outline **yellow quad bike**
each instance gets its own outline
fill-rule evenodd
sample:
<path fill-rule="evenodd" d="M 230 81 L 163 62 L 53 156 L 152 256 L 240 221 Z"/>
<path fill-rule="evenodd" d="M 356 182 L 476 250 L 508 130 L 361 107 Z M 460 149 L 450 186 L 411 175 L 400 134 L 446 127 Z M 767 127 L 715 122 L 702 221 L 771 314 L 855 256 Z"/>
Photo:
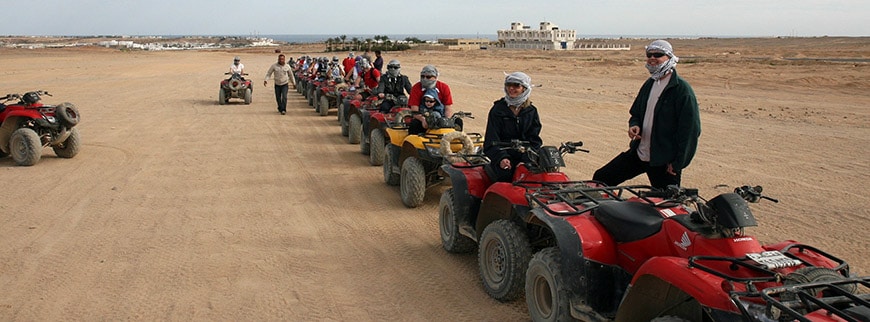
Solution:
<path fill-rule="evenodd" d="M 392 123 L 386 130 L 389 141 L 386 145 L 383 164 L 384 181 L 389 185 L 400 185 L 400 193 L 403 204 L 410 208 L 414 208 L 422 204 L 427 189 L 444 181 L 445 177 L 439 173 L 440 165 L 462 161 L 458 155 L 464 155 L 477 153 L 482 150 L 483 138 L 480 133 L 464 133 L 456 120 L 463 118 L 472 118 L 471 113 L 461 112 L 456 112 L 449 118 L 437 118 L 424 113 L 429 127 L 426 132 L 418 135 L 409 135 L 405 119 L 411 116 L 411 111 L 403 111 L 395 116 L 396 122 Z"/>

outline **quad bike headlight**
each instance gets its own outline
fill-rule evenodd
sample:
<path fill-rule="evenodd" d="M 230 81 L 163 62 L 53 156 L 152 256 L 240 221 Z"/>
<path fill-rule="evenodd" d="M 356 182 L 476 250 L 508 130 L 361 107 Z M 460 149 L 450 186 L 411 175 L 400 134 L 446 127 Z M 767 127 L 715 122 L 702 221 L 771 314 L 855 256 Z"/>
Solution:
<path fill-rule="evenodd" d="M 438 148 L 431 147 L 427 146 L 426 148 L 428 153 L 433 156 L 441 156 L 441 154 Z"/>

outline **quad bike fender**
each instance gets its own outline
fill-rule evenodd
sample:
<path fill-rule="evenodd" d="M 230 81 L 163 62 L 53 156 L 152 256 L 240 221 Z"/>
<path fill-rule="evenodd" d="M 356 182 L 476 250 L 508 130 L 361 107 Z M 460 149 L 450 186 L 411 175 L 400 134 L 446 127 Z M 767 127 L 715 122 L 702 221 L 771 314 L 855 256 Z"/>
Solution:
<path fill-rule="evenodd" d="M 611 316 L 618 306 L 625 288 L 632 277 L 616 265 L 616 244 L 601 225 L 590 215 L 569 216 L 552 216 L 540 207 L 530 211 L 534 218 L 533 223 L 544 226 L 553 237 L 561 255 L 561 264 L 563 268 L 571 268 L 562 270 L 564 285 L 568 292 L 572 310 L 572 316 L 582 321 L 606 321 L 602 316 Z"/>
<path fill-rule="evenodd" d="M 386 132 L 390 140 L 389 142 L 393 145 L 398 146 L 402 146 L 405 138 L 408 134 L 408 129 L 402 129 L 386 128 Z"/>
<path fill-rule="evenodd" d="M 524 196 L 525 189 L 517 187 L 510 183 L 502 182 L 497 182 L 492 184 L 484 195 L 475 224 L 476 233 L 478 240 L 487 225 L 497 220 L 504 219 L 514 221 L 529 222 L 532 217 L 530 213 L 530 208 Z"/>
<path fill-rule="evenodd" d="M 690 268 L 687 259 L 674 257 L 656 257 L 647 261 L 634 276 L 617 312 L 615 321 L 644 321 L 651 320 L 667 310 L 677 308 L 675 315 L 692 320 L 701 320 L 702 311 L 715 312 L 715 316 L 726 316 L 733 315 L 740 321 L 739 310 L 732 301 L 728 293 L 722 289 L 723 279 L 719 277 L 701 270 Z"/>
<path fill-rule="evenodd" d="M 0 127 L 0 151 L 5 153 L 9 153 L 9 140 L 13 132 L 19 128 L 19 123 L 24 119 L 31 119 L 27 116 L 21 116 L 19 111 L 13 111 L 10 116 L 7 117 Z"/>
<path fill-rule="evenodd" d="M 471 232 L 472 224 L 476 221 L 482 198 L 485 188 L 472 170 L 481 167 L 457 169 L 449 165 L 441 165 L 441 171 L 451 180 L 454 196 L 454 204 L 460 225 L 468 227 Z M 474 238 L 478 236 L 468 236 Z"/>

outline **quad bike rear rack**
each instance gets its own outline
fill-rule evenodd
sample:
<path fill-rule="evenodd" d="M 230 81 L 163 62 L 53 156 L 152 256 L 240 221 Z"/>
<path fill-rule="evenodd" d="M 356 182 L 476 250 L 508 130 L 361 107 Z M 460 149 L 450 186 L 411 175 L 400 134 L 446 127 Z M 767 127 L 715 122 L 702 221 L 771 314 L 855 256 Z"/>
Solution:
<path fill-rule="evenodd" d="M 620 186 L 605 186 L 602 182 L 591 180 L 583 181 L 549 182 L 518 181 L 513 184 L 527 188 L 526 197 L 530 204 L 535 204 L 554 216 L 573 216 L 588 212 L 599 207 L 602 202 L 624 201 L 633 197 L 637 197 L 653 206 L 664 207 L 672 207 L 676 203 L 670 202 L 662 204 L 649 199 L 647 195 L 654 188 L 644 185 Z M 555 207 L 558 203 L 559 207 Z"/>
<path fill-rule="evenodd" d="M 817 315 L 821 314 L 828 317 L 834 316 L 845 321 L 863 322 L 870 321 L 870 293 L 866 293 L 870 285 L 870 276 L 845 278 L 840 280 L 822 281 L 766 288 L 760 291 L 738 292 L 731 292 L 730 296 L 735 304 L 746 317 L 752 317 L 758 320 L 759 312 L 753 312 L 746 306 L 741 304 L 743 299 L 760 299 L 767 305 L 763 314 L 767 316 L 767 320 L 774 318 L 779 321 L 799 321 L 808 322 L 814 320 L 807 317 L 810 312 L 820 312 L 812 314 Z M 847 289 L 860 290 L 857 292 L 852 292 Z"/>

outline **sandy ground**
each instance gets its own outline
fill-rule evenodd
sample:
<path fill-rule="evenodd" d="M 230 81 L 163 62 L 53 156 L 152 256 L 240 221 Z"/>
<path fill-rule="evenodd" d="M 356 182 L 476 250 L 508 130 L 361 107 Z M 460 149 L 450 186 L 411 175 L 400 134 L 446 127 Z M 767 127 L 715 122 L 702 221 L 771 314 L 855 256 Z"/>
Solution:
<path fill-rule="evenodd" d="M 58 159 L 49 148 L 34 167 L 16 167 L 10 158 L 0 159 L 0 174 L 5 182 L 0 205 L 0 320 L 399 320 L 528 320 L 524 300 L 502 304 L 488 297 L 480 285 L 475 255 L 455 256 L 442 250 L 436 220 L 439 189 L 430 190 L 423 206 L 409 210 L 402 205 L 397 188 L 384 185 L 381 172 L 341 136 L 334 113 L 321 118 L 292 90 L 287 116 L 277 114 L 271 88 L 261 84 L 266 68 L 276 59 L 272 50 L 157 52 L 127 52 L 93 49 L 0 50 L 0 93 L 43 89 L 55 94 L 46 103 L 74 102 L 81 110 L 82 151 L 75 159 Z M 694 87 L 700 103 L 703 130 L 696 158 L 684 174 L 684 186 L 697 187 L 708 198 L 723 190 L 716 185 L 763 185 L 766 193 L 782 201 L 752 205 L 760 226 L 750 231 L 765 243 L 791 239 L 818 246 L 848 261 L 862 276 L 870 273 L 868 190 L 870 183 L 870 38 L 818 38 L 814 39 L 709 39 L 672 41 L 682 61 L 677 69 Z M 401 59 L 404 74 L 414 75 L 427 63 L 435 64 L 454 91 L 455 108 L 479 116 L 466 122 L 467 130 L 482 133 L 487 109 L 501 95 L 503 72 L 526 71 L 537 85 L 531 97 L 541 111 L 545 144 L 581 139 L 592 153 L 567 156 L 569 177 L 583 180 L 627 146 L 628 107 L 646 75 L 641 57 L 643 41 L 632 41 L 631 52 L 466 51 L 385 53 L 385 59 Z M 240 55 L 257 84 L 253 104 L 217 105 L 218 84 L 234 55 Z M 283 47 L 289 55 L 327 55 L 310 48 Z M 816 58 L 858 58 L 864 61 L 828 62 Z M 630 183 L 646 183 L 643 176 Z"/>

